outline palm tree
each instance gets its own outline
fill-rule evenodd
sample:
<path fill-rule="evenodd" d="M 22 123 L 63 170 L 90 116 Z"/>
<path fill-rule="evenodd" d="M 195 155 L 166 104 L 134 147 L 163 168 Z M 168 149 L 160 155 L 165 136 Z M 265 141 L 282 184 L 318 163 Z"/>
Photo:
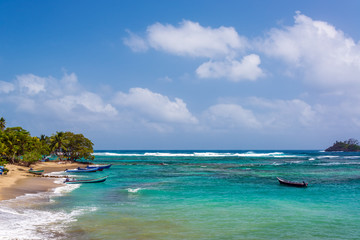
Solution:
<path fill-rule="evenodd" d="M 10 160 L 13 165 L 19 155 L 19 153 L 21 150 L 20 140 L 17 132 L 13 131 L 8 131 L 5 135 L 4 133 L 3 139 L 2 139 L 4 143 L 4 148 L 3 150 L 8 159 Z"/>
<path fill-rule="evenodd" d="M 0 119 L 0 130 L 3 131 L 5 129 L 6 123 L 5 119 L 2 117 Z"/>
<path fill-rule="evenodd" d="M 67 143 L 68 145 L 68 141 L 65 137 L 65 133 L 63 132 L 56 132 L 56 134 L 53 134 L 50 138 L 50 145 L 51 151 L 57 155 L 60 159 L 61 161 L 61 157 L 63 156 L 63 153 L 67 150 L 66 147 Z"/>

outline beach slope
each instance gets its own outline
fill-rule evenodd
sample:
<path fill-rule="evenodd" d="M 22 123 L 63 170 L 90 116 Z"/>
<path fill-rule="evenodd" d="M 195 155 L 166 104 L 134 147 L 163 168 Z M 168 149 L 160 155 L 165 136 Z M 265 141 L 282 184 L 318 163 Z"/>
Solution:
<path fill-rule="evenodd" d="M 5 167 L 9 169 L 8 175 L 0 175 L 0 200 L 6 200 L 15 198 L 19 196 L 31 193 L 35 193 L 48 191 L 59 186 L 60 185 L 54 182 L 55 179 L 50 177 L 43 177 L 35 175 L 28 173 L 28 168 L 26 167 L 9 164 Z M 69 169 L 86 166 L 85 164 L 77 163 L 71 163 L 49 162 L 40 162 L 31 166 L 35 169 L 44 169 L 44 176 L 52 172 L 57 172 L 64 171 L 65 169 Z"/>

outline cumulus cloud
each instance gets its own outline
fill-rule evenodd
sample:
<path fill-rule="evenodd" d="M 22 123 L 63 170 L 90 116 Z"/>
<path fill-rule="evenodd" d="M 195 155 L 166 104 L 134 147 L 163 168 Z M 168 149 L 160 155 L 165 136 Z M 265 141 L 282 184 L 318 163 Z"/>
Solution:
<path fill-rule="evenodd" d="M 250 97 L 240 105 L 233 103 L 222 103 L 211 106 L 204 113 L 204 119 L 208 126 L 217 129 L 251 129 L 255 131 L 268 131 L 272 132 L 282 129 L 297 128 L 311 128 L 318 124 L 320 120 L 325 118 L 329 112 L 321 112 L 319 105 L 315 107 L 299 99 L 285 100 L 274 100 L 255 97 Z"/>
<path fill-rule="evenodd" d="M 146 41 L 142 38 L 139 36 L 135 34 L 130 31 L 127 31 L 129 35 L 129 37 L 128 38 L 124 38 L 124 44 L 131 48 L 132 51 L 137 52 L 143 52 L 147 50 L 148 49 L 148 45 Z"/>
<path fill-rule="evenodd" d="M 31 74 L 24 74 L 26 75 L 21 75 L 17 76 L 18 85 L 20 89 L 20 91 L 27 93 L 25 94 L 33 95 L 37 94 L 41 92 L 45 92 L 46 91 L 45 84 L 47 80 L 46 79 L 46 78 L 41 77 Z"/>
<path fill-rule="evenodd" d="M 147 32 L 149 45 L 155 49 L 165 51 L 177 55 L 185 55 L 199 57 L 207 57 L 226 56 L 233 53 L 234 50 L 243 49 L 246 45 L 246 39 L 238 35 L 234 28 L 230 27 L 224 27 L 222 26 L 218 28 L 203 27 L 198 23 L 185 20 L 181 22 L 179 28 L 169 24 L 165 25 L 157 23 L 148 27 Z"/>
<path fill-rule="evenodd" d="M 288 63 L 293 68 L 298 68 L 302 70 L 306 81 L 324 88 L 332 88 L 344 86 L 355 86 L 360 87 L 360 82 L 358 77 L 360 74 L 360 43 L 355 43 L 353 39 L 347 36 L 340 30 L 326 22 L 314 20 L 298 12 L 295 17 L 295 24 L 281 29 L 273 29 L 269 32 L 267 37 L 260 45 L 260 49 L 269 56 L 281 59 Z"/>
<path fill-rule="evenodd" d="M 14 84 L 8 82 L 2 81 L 0 81 L 0 93 L 4 93 L 6 94 L 11 92 L 15 90 L 15 88 Z"/>
<path fill-rule="evenodd" d="M 283 128 L 294 126 L 310 126 L 313 124 L 318 122 L 319 116 L 316 110 L 310 105 L 302 100 L 298 99 L 286 100 L 272 100 L 255 97 L 249 99 L 250 105 L 257 111 L 262 123 L 268 127 Z"/>
<path fill-rule="evenodd" d="M 252 111 L 245 109 L 241 106 L 236 104 L 216 104 L 218 105 L 211 106 L 205 113 L 206 118 L 209 120 L 211 125 L 218 128 L 227 128 L 225 129 L 232 128 L 260 128 L 261 124 L 254 115 Z"/>
<path fill-rule="evenodd" d="M 59 111 L 68 113 L 72 113 L 77 109 L 81 108 L 92 113 L 105 114 L 109 116 L 114 116 L 117 114 L 117 110 L 110 104 L 105 104 L 101 97 L 94 93 L 89 92 L 85 91 L 76 95 L 69 95 L 45 101 L 45 104 L 50 108 L 55 108 Z"/>
<path fill-rule="evenodd" d="M 234 60 L 229 59 L 229 60 L 221 62 L 219 61 L 211 61 L 204 63 L 198 67 L 196 71 L 197 75 L 201 78 L 228 78 L 233 81 L 250 80 L 255 80 L 260 77 L 264 75 L 263 71 L 259 66 L 261 62 L 259 56 L 254 54 L 243 57 L 241 62 Z"/>
<path fill-rule="evenodd" d="M 168 132 L 174 130 L 174 124 L 179 124 L 192 126 L 198 124 L 198 119 L 191 114 L 183 100 L 179 98 L 171 100 L 166 96 L 143 88 L 131 88 L 128 93 L 118 92 L 113 95 L 109 95 L 105 96 L 98 92 L 91 92 L 84 88 L 78 81 L 76 74 L 72 73 L 69 74 L 65 73 L 61 78 L 47 77 L 42 77 L 31 74 L 19 75 L 11 82 L 0 82 L 0 91 L 8 94 L 1 96 L 0 107 L 5 110 L 11 108 L 19 113 L 23 113 L 38 118 L 42 118 L 61 124 L 90 124 L 95 123 L 104 128 L 108 128 L 110 122 L 115 125 L 121 125 L 125 129 L 147 129 L 158 132 Z"/>
<path fill-rule="evenodd" d="M 246 80 L 255 80 L 263 75 L 263 72 L 259 66 L 261 62 L 259 55 L 251 54 L 246 56 L 240 61 L 237 60 L 238 56 L 244 53 L 245 50 L 249 48 L 248 40 L 244 37 L 239 35 L 233 27 L 226 27 L 222 26 L 218 28 L 205 27 L 196 22 L 184 20 L 177 26 L 166 24 L 156 23 L 147 28 L 146 38 L 142 38 L 129 32 L 129 37 L 124 40 L 124 44 L 128 46 L 134 51 L 145 51 L 150 47 L 156 50 L 166 52 L 178 56 L 183 56 L 209 58 L 209 61 L 204 63 L 196 69 L 196 73 L 201 78 L 220 78 L 229 79 L 233 81 Z"/>
<path fill-rule="evenodd" d="M 69 74 L 65 72 L 63 76 L 60 80 L 61 81 L 57 81 L 56 84 L 60 84 L 62 90 L 68 93 L 75 93 L 83 90 L 81 86 L 79 85 L 77 76 L 75 73 L 71 73 Z"/>
<path fill-rule="evenodd" d="M 128 93 L 119 92 L 115 99 L 115 103 L 120 106 L 129 108 L 132 111 L 136 112 L 141 115 L 151 119 L 154 121 L 168 122 L 171 123 L 187 123 L 194 124 L 199 121 L 190 113 L 182 99 L 176 98 L 175 97 L 175 101 L 171 101 L 169 98 L 158 93 L 151 92 L 150 90 L 141 88 L 131 88 Z"/>
<path fill-rule="evenodd" d="M 66 118 L 71 121 L 74 116 L 81 115 L 88 116 L 95 113 L 98 114 L 104 114 L 107 116 L 113 116 L 117 114 L 117 110 L 110 104 L 105 103 L 101 97 L 95 93 L 83 89 L 78 83 L 77 77 L 74 73 L 66 74 L 59 80 L 52 77 L 42 77 L 31 74 L 17 75 L 13 83 L 7 82 L 0 82 L 0 89 L 4 92 L 9 93 L 4 102 L 8 101 L 10 103 L 14 104 L 19 111 L 24 111 L 38 115 L 45 114 L 54 114 L 62 119 Z"/>

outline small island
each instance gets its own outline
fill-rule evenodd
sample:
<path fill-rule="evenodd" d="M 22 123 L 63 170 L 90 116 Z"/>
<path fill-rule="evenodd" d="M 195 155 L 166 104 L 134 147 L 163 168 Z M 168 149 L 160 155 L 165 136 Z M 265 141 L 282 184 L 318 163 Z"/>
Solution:
<path fill-rule="evenodd" d="M 360 152 L 360 148 L 359 141 L 355 139 L 351 138 L 351 139 L 344 141 L 337 141 L 330 147 L 325 150 L 325 152 L 333 152 L 337 151 L 348 152 Z"/>

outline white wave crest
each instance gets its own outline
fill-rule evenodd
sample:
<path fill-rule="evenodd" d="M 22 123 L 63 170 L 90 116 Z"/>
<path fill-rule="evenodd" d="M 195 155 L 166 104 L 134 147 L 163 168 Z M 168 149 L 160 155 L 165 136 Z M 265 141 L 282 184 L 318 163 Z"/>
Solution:
<path fill-rule="evenodd" d="M 355 160 L 356 158 L 356 160 L 359 159 L 360 159 L 360 156 L 346 156 L 343 158 L 348 159 L 350 159 Z"/>
<path fill-rule="evenodd" d="M 324 166 L 328 166 L 343 165 L 360 165 L 360 162 L 331 162 L 327 163 L 319 163 L 315 165 Z"/>
<path fill-rule="evenodd" d="M 257 153 L 250 151 L 251 152 L 242 153 L 238 153 L 234 154 L 234 156 L 245 157 L 289 157 L 288 155 L 284 155 L 284 153 L 282 152 L 263 153 Z M 295 155 L 291 156 L 294 157 L 294 156 Z"/>
<path fill-rule="evenodd" d="M 284 158 L 297 157 L 295 158 L 307 157 L 304 155 L 299 155 L 285 154 L 281 152 L 258 153 L 251 151 L 243 153 L 216 152 L 204 152 L 182 153 L 160 152 L 146 152 L 142 154 L 128 153 L 115 153 L 107 152 L 97 153 L 93 153 L 94 156 L 119 156 L 117 157 L 126 156 L 142 156 L 165 157 L 250 157 L 257 158 L 261 157 Z"/>
<path fill-rule="evenodd" d="M 53 192 L 54 192 L 54 194 L 58 195 L 62 195 L 70 192 L 80 187 L 82 185 L 76 184 L 65 184 L 67 185 L 63 185 L 60 187 L 55 188 Z M 63 183 L 65 179 L 58 179 L 54 182 L 59 183 Z"/>
<path fill-rule="evenodd" d="M 325 156 L 318 156 L 317 159 L 331 159 L 338 158 L 341 156 L 337 156 L 327 155 Z"/>
<path fill-rule="evenodd" d="M 40 210 L 36 207 L 34 208 L 24 207 L 25 204 L 21 203 L 24 199 L 19 198 L 12 201 L 2 201 L 0 204 L 0 224 L 1 228 L 0 233 L 0 239 L 8 240 L 13 239 L 21 240 L 30 239 L 51 239 L 64 232 L 63 229 L 76 220 L 78 216 L 89 212 L 96 211 L 95 207 L 76 209 L 69 212 L 63 211 L 53 211 Z M 15 201 L 21 201 L 17 205 Z"/>
<path fill-rule="evenodd" d="M 196 152 L 192 155 L 200 157 L 219 157 L 230 156 L 233 154 L 229 153 L 224 153 L 208 152 Z"/>
<path fill-rule="evenodd" d="M 283 165 L 285 164 L 283 163 L 273 162 L 272 165 L 276 166 Z"/>
<path fill-rule="evenodd" d="M 137 193 L 138 191 L 142 189 L 143 188 L 129 188 L 126 190 L 130 193 Z"/>
<path fill-rule="evenodd" d="M 143 157 L 144 156 L 149 156 L 166 157 L 184 157 L 195 156 L 194 154 L 184 153 L 165 153 L 155 152 L 157 153 L 153 152 L 155 153 L 144 153 Z"/>
<path fill-rule="evenodd" d="M 143 154 L 138 154 L 122 153 L 116 153 L 106 152 L 102 152 L 100 153 L 92 153 L 93 156 L 143 156 Z"/>

